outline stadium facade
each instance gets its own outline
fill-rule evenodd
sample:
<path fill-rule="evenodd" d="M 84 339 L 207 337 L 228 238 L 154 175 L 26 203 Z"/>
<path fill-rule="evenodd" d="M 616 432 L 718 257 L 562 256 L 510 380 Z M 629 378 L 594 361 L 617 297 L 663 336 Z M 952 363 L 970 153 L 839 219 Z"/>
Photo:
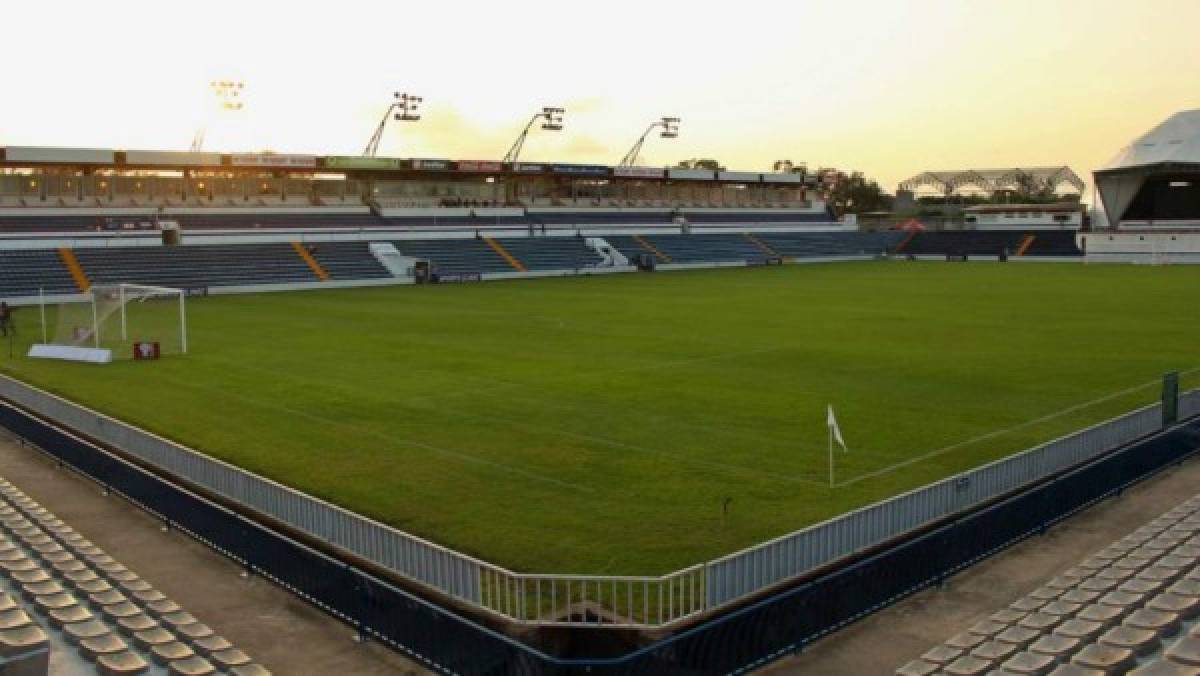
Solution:
<path fill-rule="evenodd" d="M 798 173 L 768 173 L 698 169 L 467 160 L 326 156 L 286 154 L 239 154 L 63 148 L 8 147 L 0 150 L 0 166 L 8 171 L 0 177 L 0 208 L 58 207 L 97 210 L 151 208 L 236 208 L 370 206 L 384 215 L 434 214 L 413 210 L 438 209 L 441 215 L 462 216 L 472 209 L 491 215 L 513 215 L 518 208 L 757 208 L 824 209 L 816 178 Z"/>

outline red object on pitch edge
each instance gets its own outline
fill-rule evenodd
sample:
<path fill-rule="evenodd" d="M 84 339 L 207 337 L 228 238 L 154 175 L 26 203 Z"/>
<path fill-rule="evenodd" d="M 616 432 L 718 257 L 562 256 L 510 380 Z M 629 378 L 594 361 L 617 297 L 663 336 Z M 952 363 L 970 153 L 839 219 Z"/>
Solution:
<path fill-rule="evenodd" d="M 133 358 L 136 360 L 157 360 L 160 356 L 160 344 L 157 342 L 144 342 L 133 342 Z"/>

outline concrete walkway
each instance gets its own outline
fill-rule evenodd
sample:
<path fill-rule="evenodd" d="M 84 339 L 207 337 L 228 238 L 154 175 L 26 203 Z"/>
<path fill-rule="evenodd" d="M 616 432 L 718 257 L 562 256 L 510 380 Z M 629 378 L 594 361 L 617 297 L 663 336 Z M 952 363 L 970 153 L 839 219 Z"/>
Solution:
<path fill-rule="evenodd" d="M 0 432 L 0 464 L 5 478 L 127 566 L 277 675 L 380 674 L 424 674 L 429 672 L 379 643 L 355 643 L 353 629 L 258 576 L 243 579 L 239 566 L 178 531 L 162 533 L 159 522 L 121 498 L 104 496 L 96 483 L 69 470 L 61 469 L 41 452 L 21 446 L 6 432 Z"/>
<path fill-rule="evenodd" d="M 758 672 L 775 676 L 797 674 L 827 676 L 885 676 L 960 631 L 1018 599 L 1089 554 L 1103 548 L 1194 495 L 1200 490 L 1200 460 L 1193 459 L 1135 486 L 1117 498 L 1106 500 L 1052 528 L 1045 536 L 1031 538 L 955 576 L 942 589 L 928 589 L 848 627 L 812 645 L 802 654 L 775 662 Z"/>

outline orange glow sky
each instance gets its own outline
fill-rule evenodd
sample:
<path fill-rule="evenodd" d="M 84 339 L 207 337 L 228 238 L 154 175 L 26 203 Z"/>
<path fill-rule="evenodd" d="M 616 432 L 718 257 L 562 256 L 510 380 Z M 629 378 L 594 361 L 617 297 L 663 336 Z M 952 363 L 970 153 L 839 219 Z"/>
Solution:
<path fill-rule="evenodd" d="M 243 79 L 248 85 L 245 111 L 210 123 L 208 149 L 358 154 L 396 88 L 425 96 L 422 122 L 389 128 L 380 155 L 498 160 L 533 110 L 547 103 L 567 107 L 566 131 L 531 135 L 523 159 L 613 164 L 651 120 L 666 114 L 683 118 L 678 140 L 649 139 L 644 163 L 660 165 L 691 157 L 716 157 L 733 169 L 767 170 L 776 158 L 862 170 L 889 188 L 918 170 L 1068 164 L 1085 176 L 1136 136 L 1177 110 L 1200 107 L 1200 1 L 1185 0 L 807 2 L 546 2 L 538 0 L 491 2 L 127 2 L 7 3 L 4 10 L 5 82 L 0 117 L 0 144 L 186 149 L 198 124 L 210 114 L 208 82 L 215 78 Z"/>

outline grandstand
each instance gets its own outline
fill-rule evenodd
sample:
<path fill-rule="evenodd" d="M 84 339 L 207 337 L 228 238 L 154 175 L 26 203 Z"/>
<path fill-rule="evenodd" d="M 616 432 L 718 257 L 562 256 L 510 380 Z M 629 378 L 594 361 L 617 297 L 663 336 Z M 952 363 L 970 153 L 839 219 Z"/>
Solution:
<path fill-rule="evenodd" d="M 719 209 L 791 209 L 819 215 L 825 211 L 819 197 L 809 192 L 800 175 L 554 164 L 500 163 L 465 161 L 265 154 L 256 155 L 52 148 L 8 147 L 0 150 L 0 209 L 73 209 L 80 215 L 138 215 L 164 210 L 204 213 L 303 212 L 313 207 L 332 213 L 363 213 L 368 207 L 382 217 L 429 216 L 464 217 L 479 208 L 502 217 L 515 207 L 553 211 Z"/>
<path fill-rule="evenodd" d="M 125 361 L 100 370 L 21 357 L 36 340 L 38 310 L 22 309 L 0 385 L 0 422 L 155 513 L 171 513 L 187 532 L 395 647 L 439 669 L 461 673 L 574 672 L 563 656 L 584 653 L 586 670 L 647 673 L 731 672 L 776 657 L 1031 533 L 1096 497 L 1074 487 L 1061 502 L 1030 496 L 1091 463 L 1130 462 L 1104 477 L 1137 477 L 1194 451 L 1180 426 L 1200 410 L 1195 391 L 1169 392 L 1161 372 L 1186 366 L 1194 320 L 1140 300 L 1170 297 L 1193 281 L 1184 270 L 1148 279 L 1126 268 L 1097 271 L 1077 265 L 949 265 L 868 262 L 883 259 L 1075 262 L 1083 260 L 1080 208 L 1024 205 L 975 209 L 971 230 L 866 230 L 834 216 L 820 191 L 791 174 L 395 158 L 9 147 L 0 150 L 0 300 L 46 308 L 52 325 L 95 286 L 132 282 L 186 291 L 198 348 L 159 367 Z M 933 650 L 933 669 L 1047 666 L 1032 646 L 1058 626 L 1021 617 L 966 648 Z M 1068 167 L 921 174 L 909 187 L 1000 192 L 1034 184 L 1083 187 Z M 1028 499 L 1024 520 L 941 549 L 954 555 L 906 558 L 905 548 Z M 832 431 L 797 415 L 797 408 L 823 414 L 833 402 L 850 433 L 851 451 L 834 457 Z M 578 279 L 417 289 L 355 288 L 550 277 Z M 158 665 L 210 657 L 185 633 Z M 1157 210 L 1170 181 L 1130 199 L 1131 218 Z M 155 663 L 155 650 L 121 638 L 118 617 L 111 652 Z M 1077 358 L 1066 335 L 1096 335 L 1103 362 Z M 875 560 L 895 570 L 846 587 L 839 577 Z M 1154 336 L 1159 349 L 1147 358 L 1122 358 L 1124 346 Z M 1134 453 L 1154 435 L 1174 435 L 1168 452 Z M 745 267 L 758 269 L 652 275 L 641 272 Z M 1097 647 L 1052 657 L 1086 662 Z M 301 290 L 326 293 L 199 298 Z M 601 648 L 638 667 L 599 660 Z M 1049 287 L 1060 289 L 1054 303 L 1036 304 Z M 1161 337 L 1148 331 L 1157 321 L 1171 324 Z M 182 510 L 176 484 L 192 492 Z M 845 261 L 858 265 L 774 266 Z M 906 668 L 928 674 L 929 659 Z M 1122 330 L 1106 331 L 1119 310 Z M 53 648 L 53 631 L 34 643 Z"/>

